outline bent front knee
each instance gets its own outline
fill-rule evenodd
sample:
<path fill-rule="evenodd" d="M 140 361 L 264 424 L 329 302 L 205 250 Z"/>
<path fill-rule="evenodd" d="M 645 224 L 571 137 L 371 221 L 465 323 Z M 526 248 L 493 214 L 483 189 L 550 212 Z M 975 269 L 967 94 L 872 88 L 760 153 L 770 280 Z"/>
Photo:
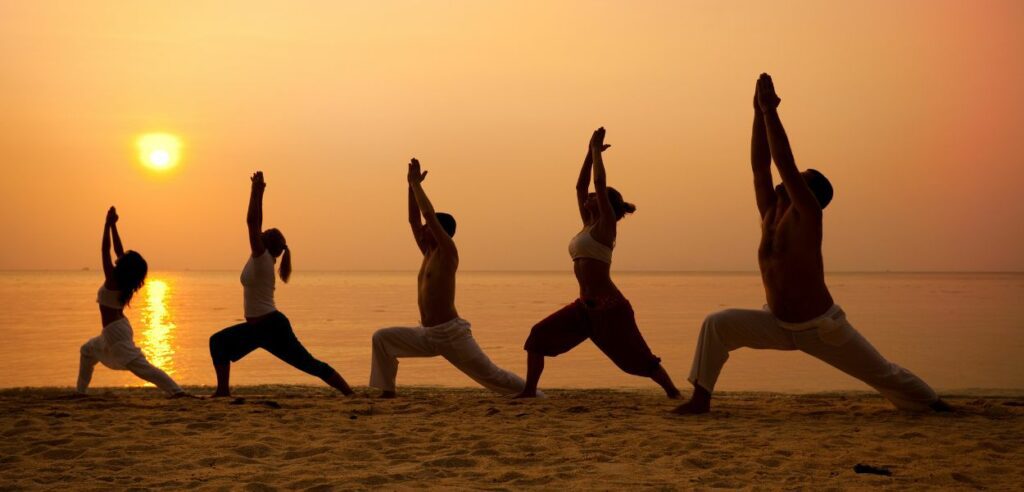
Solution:
<path fill-rule="evenodd" d="M 387 329 L 379 329 L 372 334 L 371 340 L 372 346 L 376 349 L 380 349 L 385 345 L 387 337 Z"/>
<path fill-rule="evenodd" d="M 209 349 L 211 357 L 215 364 L 230 363 L 230 358 L 227 353 L 227 347 L 223 333 L 216 333 L 209 338 Z"/>

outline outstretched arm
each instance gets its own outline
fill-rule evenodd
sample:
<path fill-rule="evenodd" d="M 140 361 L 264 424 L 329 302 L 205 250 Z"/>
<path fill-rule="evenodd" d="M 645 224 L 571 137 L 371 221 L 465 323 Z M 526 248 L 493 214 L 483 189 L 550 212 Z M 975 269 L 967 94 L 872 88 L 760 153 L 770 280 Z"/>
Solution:
<path fill-rule="evenodd" d="M 758 102 L 757 91 L 755 88 L 754 103 L 754 115 L 751 145 L 751 161 L 756 201 L 760 216 L 764 217 L 767 211 L 774 207 L 776 199 L 771 171 L 771 154 L 765 126 L 764 116 Z"/>
<path fill-rule="evenodd" d="M 579 211 L 582 220 L 585 225 L 590 217 L 585 207 L 590 185 L 593 163 L 593 152 L 588 143 L 588 150 L 580 172 L 576 186 L 576 193 Z M 608 149 L 610 145 L 606 144 L 602 147 L 601 152 Z"/>
<path fill-rule="evenodd" d="M 411 230 L 417 245 L 422 253 L 426 254 L 426 247 L 422 235 L 422 225 L 420 211 L 416 201 L 411 183 L 408 185 L 408 218 Z"/>
<path fill-rule="evenodd" d="M 777 112 L 780 99 L 776 94 L 771 77 L 763 73 L 758 81 L 758 101 L 764 116 L 765 125 L 771 154 L 790 199 L 800 214 L 818 215 L 822 213 L 821 207 L 810 188 L 802 177 L 796 165 L 789 141 Z"/>
<path fill-rule="evenodd" d="M 409 184 L 417 205 L 426 224 L 432 233 L 439 247 L 447 249 L 454 252 L 456 248 L 453 240 L 444 229 L 438 220 L 434 209 L 431 203 L 422 187 L 422 183 L 427 173 L 426 171 L 420 172 L 420 164 L 418 160 L 413 158 L 409 164 L 408 177 Z"/>
<path fill-rule="evenodd" d="M 588 195 L 591 180 L 592 160 L 592 152 L 588 143 L 588 150 L 581 168 L 580 174 L 576 186 L 576 194 L 580 216 L 583 222 L 587 224 L 588 218 L 588 214 L 585 207 L 585 203 Z"/>
<path fill-rule="evenodd" d="M 264 191 L 266 186 L 262 171 L 257 171 L 251 177 L 251 190 L 246 222 L 247 224 L 249 241 L 251 249 L 252 256 L 257 257 L 261 255 L 266 251 L 261 237 L 262 233 L 262 204 Z"/>
<path fill-rule="evenodd" d="M 108 211 L 107 219 L 110 226 L 113 242 L 113 248 L 117 259 L 124 255 L 124 249 L 116 225 L 119 218 L 113 205 Z"/>
<path fill-rule="evenodd" d="M 116 213 L 113 206 L 108 211 L 104 224 L 104 228 L 101 243 L 101 257 L 105 278 L 105 283 L 110 284 L 114 266 L 112 261 L 110 251 L 111 245 L 111 241 L 110 230 L 116 220 Z"/>
<path fill-rule="evenodd" d="M 605 129 L 601 127 L 593 133 L 590 145 L 593 163 L 593 179 L 600 217 L 597 223 L 597 228 L 610 235 L 606 242 L 614 241 L 616 218 L 608 196 L 606 172 L 601 152 L 604 148 Z"/>

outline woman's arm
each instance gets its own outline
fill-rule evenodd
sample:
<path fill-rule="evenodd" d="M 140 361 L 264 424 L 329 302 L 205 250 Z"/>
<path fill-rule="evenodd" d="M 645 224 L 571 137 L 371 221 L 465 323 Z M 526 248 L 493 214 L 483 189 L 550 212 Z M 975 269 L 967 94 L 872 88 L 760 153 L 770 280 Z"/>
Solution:
<path fill-rule="evenodd" d="M 264 191 L 266 186 L 262 171 L 256 171 L 251 178 L 251 189 L 247 217 L 246 221 L 248 229 L 248 233 L 252 256 L 257 257 L 261 255 L 265 252 L 265 247 L 262 240 L 262 204 Z"/>
<path fill-rule="evenodd" d="M 585 204 L 588 194 L 591 180 L 592 160 L 592 152 L 588 144 L 587 153 L 583 162 L 576 186 L 576 194 L 579 211 L 582 221 L 586 224 L 588 220 L 588 212 L 586 211 Z"/>
<path fill-rule="evenodd" d="M 110 284 L 112 280 L 112 275 L 114 266 L 112 261 L 110 252 L 111 244 L 110 230 L 112 226 L 112 217 L 117 217 L 113 206 L 108 211 L 105 221 L 101 244 L 101 257 L 105 278 L 105 284 Z"/>
<path fill-rule="evenodd" d="M 576 186 L 576 195 L 580 214 L 582 221 L 586 224 L 589 218 L 589 214 L 586 210 L 585 205 L 588 195 L 591 179 L 593 160 L 593 150 L 588 146 L 588 150 L 580 172 Z M 602 147 L 601 152 L 608 149 L 611 146 L 606 144 Z"/>
<path fill-rule="evenodd" d="M 116 225 L 119 218 L 114 207 L 111 207 L 108 213 L 107 221 L 111 225 L 109 226 L 113 241 L 113 249 L 117 259 L 124 255 L 124 249 Z"/>
<path fill-rule="evenodd" d="M 602 127 L 594 132 L 591 141 L 591 150 L 593 165 L 593 181 L 597 198 L 601 221 L 610 221 L 613 225 L 616 219 L 607 192 L 607 180 L 605 167 L 603 163 L 602 151 L 604 147 L 605 129 Z"/>

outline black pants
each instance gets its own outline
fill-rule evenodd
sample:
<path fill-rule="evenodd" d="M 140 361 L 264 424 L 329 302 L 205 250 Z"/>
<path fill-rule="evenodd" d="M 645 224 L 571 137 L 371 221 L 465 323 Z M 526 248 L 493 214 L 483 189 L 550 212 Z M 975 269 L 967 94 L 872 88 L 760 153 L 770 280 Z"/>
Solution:
<path fill-rule="evenodd" d="M 336 372 L 331 366 L 313 357 L 297 339 L 286 316 L 276 311 L 255 323 L 246 322 L 223 329 L 210 337 L 209 343 L 211 356 L 215 365 L 238 361 L 257 348 L 262 348 L 285 362 L 302 371 L 325 380 Z"/>

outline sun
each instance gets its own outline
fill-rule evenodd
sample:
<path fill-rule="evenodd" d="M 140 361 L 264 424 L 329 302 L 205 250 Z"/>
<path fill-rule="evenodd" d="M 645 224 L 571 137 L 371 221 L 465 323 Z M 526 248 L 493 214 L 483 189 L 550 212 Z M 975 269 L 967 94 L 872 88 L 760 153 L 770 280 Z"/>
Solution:
<path fill-rule="evenodd" d="M 178 163 L 180 157 L 181 143 L 180 139 L 174 135 L 166 133 L 148 133 L 140 136 L 136 142 L 141 163 L 148 168 L 159 171 L 165 171 L 174 168 Z"/>

